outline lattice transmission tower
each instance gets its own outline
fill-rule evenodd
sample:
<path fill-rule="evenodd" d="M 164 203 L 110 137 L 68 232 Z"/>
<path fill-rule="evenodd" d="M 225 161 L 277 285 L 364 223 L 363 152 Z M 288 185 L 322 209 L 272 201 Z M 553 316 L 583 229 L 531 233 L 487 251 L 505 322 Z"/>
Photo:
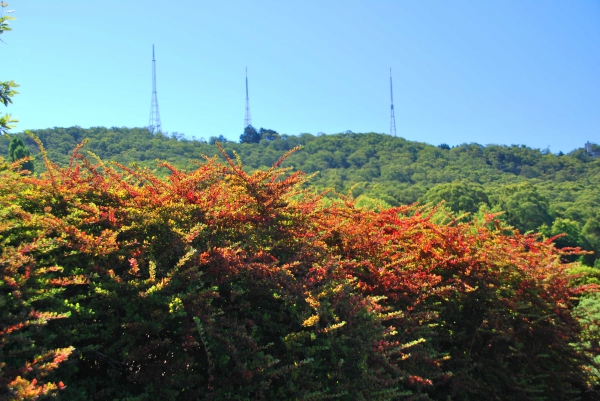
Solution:
<path fill-rule="evenodd" d="M 390 135 L 394 136 L 395 138 L 396 134 L 396 127 L 394 110 L 393 95 L 392 76 L 392 72 L 390 67 L 390 87 L 391 103 L 391 107 L 390 128 Z"/>
<path fill-rule="evenodd" d="M 152 94 L 150 116 L 148 129 L 153 133 L 161 132 L 161 122 L 158 103 L 157 97 L 156 84 L 156 64 L 155 59 L 154 44 L 152 50 L 153 55 L 152 64 Z"/>
<path fill-rule="evenodd" d="M 251 125 L 251 119 L 249 102 L 248 87 L 248 81 L 247 66 L 246 69 L 246 106 L 245 113 L 244 128 L 245 128 Z"/>

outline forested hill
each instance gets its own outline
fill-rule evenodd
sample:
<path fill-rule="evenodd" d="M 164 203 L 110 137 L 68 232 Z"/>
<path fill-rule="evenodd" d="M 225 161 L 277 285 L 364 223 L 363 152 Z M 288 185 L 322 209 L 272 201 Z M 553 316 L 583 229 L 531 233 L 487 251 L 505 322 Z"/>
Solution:
<path fill-rule="evenodd" d="M 299 145 L 303 147 L 283 164 L 308 173 L 319 172 L 312 181 L 316 188 L 332 188 L 342 193 L 355 186 L 353 194 L 366 204 L 377 206 L 446 201 L 447 207 L 457 212 L 476 212 L 481 208 L 506 211 L 506 220 L 523 231 L 537 230 L 549 235 L 565 232 L 567 237 L 560 239 L 562 245 L 579 245 L 596 252 L 600 251 L 600 158 L 590 158 L 582 148 L 565 155 L 558 155 L 524 146 L 512 146 L 465 144 L 454 147 L 443 145 L 436 146 L 375 133 L 360 134 L 350 133 L 317 136 L 306 134 L 296 136 L 280 135 L 269 130 L 257 144 L 221 142 L 228 153 L 236 152 L 248 169 L 269 167 L 287 151 Z M 84 149 L 92 152 L 104 160 L 114 160 L 127 165 L 133 162 L 154 168 L 156 159 L 166 160 L 179 167 L 191 169 L 195 166 L 189 159 L 201 159 L 202 155 L 212 156 L 219 153 L 213 136 L 208 142 L 186 140 L 180 135 L 153 135 L 144 128 L 89 128 L 70 127 L 33 131 L 42 141 L 51 159 L 61 164 L 67 163 L 73 148 L 86 137 L 89 141 Z M 23 138 L 35 156 L 39 152 L 30 138 Z M 7 155 L 8 139 L 0 142 L 0 154 Z M 40 157 L 36 159 L 36 171 L 42 171 Z M 587 258 L 586 263 L 592 264 L 595 258 Z"/>

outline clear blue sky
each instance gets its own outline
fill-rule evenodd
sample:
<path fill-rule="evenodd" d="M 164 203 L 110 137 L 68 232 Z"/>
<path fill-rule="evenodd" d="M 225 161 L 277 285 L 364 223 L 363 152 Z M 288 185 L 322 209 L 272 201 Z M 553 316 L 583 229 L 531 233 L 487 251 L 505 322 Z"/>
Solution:
<path fill-rule="evenodd" d="M 156 45 L 158 101 L 164 131 L 184 133 L 188 138 L 222 135 L 237 142 L 243 129 L 245 105 L 244 70 L 248 66 L 252 125 L 287 133 L 389 132 L 389 67 L 393 72 L 397 136 L 433 144 L 471 142 L 527 145 L 557 152 L 582 147 L 586 140 L 600 144 L 600 0 L 513 0 L 484 1 L 372 0 L 237 1 L 69 0 L 7 0 L 17 20 L 12 23 L 13 31 L 2 35 L 6 44 L 0 44 L 0 80 L 14 79 L 21 86 L 12 106 L 5 110 L 20 118 L 18 130 L 59 126 L 147 126 L 151 100 L 151 48 Z"/>

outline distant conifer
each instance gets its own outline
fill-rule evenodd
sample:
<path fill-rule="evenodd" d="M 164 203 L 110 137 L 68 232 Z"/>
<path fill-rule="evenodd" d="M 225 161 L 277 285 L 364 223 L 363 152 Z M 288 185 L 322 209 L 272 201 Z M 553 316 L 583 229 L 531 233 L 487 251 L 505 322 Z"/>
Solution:
<path fill-rule="evenodd" d="M 261 136 L 252 125 L 248 125 L 244 130 L 244 132 L 240 137 L 240 143 L 259 143 L 261 139 Z"/>
<path fill-rule="evenodd" d="M 11 140 L 9 147 L 9 158 L 11 162 L 15 162 L 24 158 L 30 157 L 30 152 L 28 148 L 24 143 L 21 138 L 13 137 Z M 33 173 L 34 171 L 34 165 L 32 160 L 28 160 L 21 164 L 21 170 L 27 170 Z"/>

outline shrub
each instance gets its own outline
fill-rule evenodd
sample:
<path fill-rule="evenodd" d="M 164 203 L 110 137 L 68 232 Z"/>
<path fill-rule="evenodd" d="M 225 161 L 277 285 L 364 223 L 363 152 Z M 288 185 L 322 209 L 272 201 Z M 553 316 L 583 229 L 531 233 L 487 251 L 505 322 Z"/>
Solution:
<path fill-rule="evenodd" d="M 159 179 L 149 170 L 91 161 L 76 150 L 68 168 L 59 168 L 46 159 L 47 172 L 38 177 L 13 171 L 6 164 L 0 174 L 0 201 L 2 249 L 0 295 L 3 317 L 0 330 L 2 397 L 20 399 L 59 392 L 65 399 L 182 399 L 375 399 L 429 398 L 566 399 L 571 393 L 586 390 L 589 353 L 571 345 L 579 340 L 581 329 L 571 312 L 579 290 L 564 279 L 565 265 L 553 245 L 518 233 L 508 236 L 495 229 L 493 214 L 482 223 L 454 221 L 437 225 L 432 208 L 400 207 L 377 211 L 354 207 L 354 200 L 340 196 L 336 202 L 322 202 L 323 195 L 302 189 L 307 177 L 278 168 L 281 160 L 268 170 L 245 173 L 239 160 L 206 159 L 188 174 L 164 162 L 159 165 L 169 171 L 168 179 Z"/>

